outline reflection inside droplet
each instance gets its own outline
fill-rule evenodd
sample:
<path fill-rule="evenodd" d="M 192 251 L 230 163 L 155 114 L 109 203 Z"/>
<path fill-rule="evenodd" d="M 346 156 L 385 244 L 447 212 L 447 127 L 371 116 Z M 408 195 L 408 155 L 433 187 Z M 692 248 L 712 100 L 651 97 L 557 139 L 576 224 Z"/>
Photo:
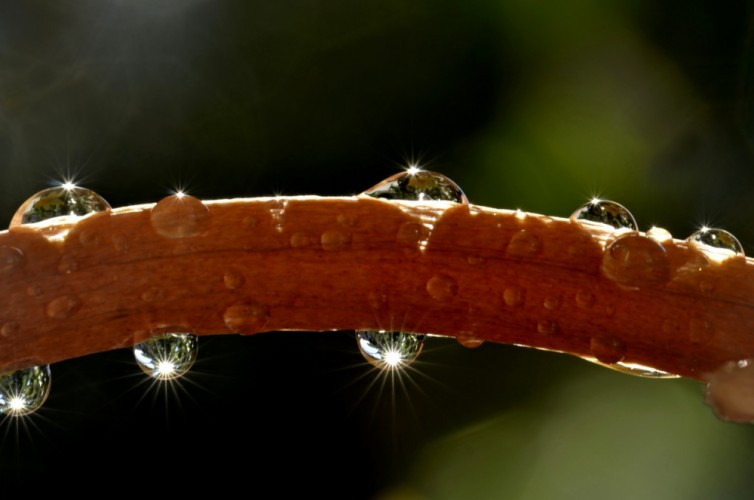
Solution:
<path fill-rule="evenodd" d="M 196 359 L 198 350 L 198 340 L 195 335 L 188 333 L 166 333 L 152 338 L 142 343 L 135 345 L 133 349 L 134 356 L 140 368 L 148 375 L 157 380 L 173 380 L 186 374 L 193 365 Z"/>
<path fill-rule="evenodd" d="M 68 216 L 83 216 L 91 213 L 109 210 L 110 206 L 103 198 L 93 191 L 88 189 L 71 185 L 64 185 L 43 190 L 37 193 L 25 201 L 16 212 L 11 220 L 10 227 L 14 227 L 19 225 L 44 221 L 55 217 Z"/>
<path fill-rule="evenodd" d="M 377 198 L 397 200 L 412 200 L 416 201 L 431 200 L 444 200 L 467 204 L 468 200 L 459 186 L 449 178 L 441 174 L 416 168 L 412 168 L 388 178 L 364 192 L 365 195 Z"/>
<path fill-rule="evenodd" d="M 744 252 L 743 247 L 736 237 L 731 233 L 722 229 L 704 227 L 687 238 L 688 242 L 699 247 L 708 255 L 718 261 L 737 256 L 744 257 Z"/>
<path fill-rule="evenodd" d="M 422 350 L 426 336 L 419 334 L 366 330 L 356 331 L 357 344 L 364 358 L 376 367 L 383 369 L 397 369 L 406 366 L 416 359 Z"/>
<path fill-rule="evenodd" d="M 607 200 L 601 200 L 596 198 L 576 209 L 570 217 L 572 220 L 596 222 L 610 226 L 616 229 L 624 229 L 637 230 L 638 226 L 633 216 L 628 209 L 618 203 Z"/>
<path fill-rule="evenodd" d="M 51 383 L 51 376 L 49 364 L 5 373 L 0 376 L 0 414 L 17 417 L 31 414 L 40 408 L 46 400 L 49 394 Z"/>

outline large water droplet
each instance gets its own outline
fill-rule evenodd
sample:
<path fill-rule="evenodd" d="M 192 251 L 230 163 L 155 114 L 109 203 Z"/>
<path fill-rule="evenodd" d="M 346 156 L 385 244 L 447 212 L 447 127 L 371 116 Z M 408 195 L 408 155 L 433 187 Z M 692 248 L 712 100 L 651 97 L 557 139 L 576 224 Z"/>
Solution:
<path fill-rule="evenodd" d="M 620 236 L 610 243 L 605 249 L 601 265 L 603 275 L 618 284 L 626 287 L 635 288 L 645 286 L 655 286 L 667 282 L 670 275 L 670 266 L 665 248 L 655 240 L 635 233 Z"/>
<path fill-rule="evenodd" d="M 439 173 L 413 168 L 392 176 L 367 190 L 363 194 L 377 198 L 397 200 L 414 200 L 418 201 L 429 200 L 444 200 L 467 204 L 468 200 L 459 186 L 449 178 Z"/>
<path fill-rule="evenodd" d="M 687 241 L 699 247 L 707 253 L 719 257 L 721 260 L 729 257 L 744 256 L 744 251 L 742 245 L 735 236 L 726 230 L 713 228 L 704 228 L 697 231 L 687 238 Z"/>
<path fill-rule="evenodd" d="M 133 353 L 139 367 L 149 376 L 158 380 L 170 380 L 178 378 L 186 374 L 193 365 L 196 359 L 198 350 L 198 340 L 195 335 L 188 333 L 166 333 L 152 338 L 133 347 Z"/>
<path fill-rule="evenodd" d="M 458 284 L 454 278 L 445 274 L 439 274 L 432 277 L 426 284 L 426 289 L 429 295 L 434 299 L 442 302 L 451 300 L 458 292 Z"/>
<path fill-rule="evenodd" d="M 43 405 L 49 395 L 51 383 L 51 376 L 49 364 L 5 373 L 0 376 L 0 414 L 17 417 L 33 413 Z"/>
<path fill-rule="evenodd" d="M 612 201 L 595 199 L 578 208 L 570 217 L 574 221 L 589 221 L 604 224 L 612 227 L 616 229 L 624 229 L 637 230 L 638 226 L 632 214 L 624 206 Z"/>
<path fill-rule="evenodd" d="M 151 223 L 156 232 L 162 236 L 169 238 L 179 238 L 190 237 L 206 232 L 210 222 L 210 215 L 207 206 L 198 199 L 188 195 L 182 194 L 168 196 L 157 203 L 152 209 L 150 216 Z"/>
<path fill-rule="evenodd" d="M 109 204 L 95 192 L 85 188 L 67 185 L 50 188 L 40 191 L 25 201 L 16 212 L 11 220 L 10 227 L 18 226 L 23 224 L 39 222 L 56 217 L 65 216 L 83 216 L 91 213 L 105 211 L 110 209 Z"/>
<path fill-rule="evenodd" d="M 382 369 L 396 369 L 406 366 L 416 359 L 422 350 L 426 336 L 408 333 L 365 330 L 356 331 L 357 344 L 365 359 L 375 366 Z"/>

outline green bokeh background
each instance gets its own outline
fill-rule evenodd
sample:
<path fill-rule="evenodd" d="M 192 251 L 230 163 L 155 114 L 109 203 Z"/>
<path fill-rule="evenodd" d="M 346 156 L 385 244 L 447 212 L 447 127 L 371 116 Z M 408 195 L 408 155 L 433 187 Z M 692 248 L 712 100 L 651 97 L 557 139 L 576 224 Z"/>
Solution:
<path fill-rule="evenodd" d="M 620 0 L 598 1 L 287 0 L 238 2 L 203 0 L 37 1 L 0 3 L 0 209 L 7 220 L 29 195 L 71 174 L 116 206 L 155 201 L 178 186 L 201 198 L 307 194 L 338 195 L 358 193 L 412 162 L 445 173 L 461 185 L 473 203 L 565 216 L 594 194 L 628 205 L 644 230 L 658 223 L 681 239 L 704 223 L 729 229 L 754 254 L 754 196 L 754 9 L 746 2 Z M 720 422 L 702 402 L 703 390 L 697 382 L 642 380 L 615 373 L 567 356 L 496 345 L 467 350 L 450 341 L 432 340 L 409 379 L 380 382 L 362 361 L 350 334 L 297 332 L 203 339 L 195 373 L 174 392 L 150 391 L 125 350 L 54 365 L 54 390 L 46 407 L 27 423 L 0 423 L 0 478 L 4 487 L 72 486 L 95 478 L 105 484 L 139 487 L 138 478 L 156 477 L 166 491 L 231 486 L 262 497 L 323 494 L 327 497 L 398 499 L 514 498 L 519 499 L 747 499 L 753 490 L 754 434 L 751 427 Z"/>

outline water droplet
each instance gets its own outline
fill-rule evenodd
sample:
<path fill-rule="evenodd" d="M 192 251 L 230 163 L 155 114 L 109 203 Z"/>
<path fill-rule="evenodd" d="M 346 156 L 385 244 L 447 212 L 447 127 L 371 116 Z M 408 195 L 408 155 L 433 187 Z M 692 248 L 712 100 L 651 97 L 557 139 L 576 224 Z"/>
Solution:
<path fill-rule="evenodd" d="M 68 185 L 45 189 L 37 193 L 25 201 L 16 212 L 11 220 L 10 227 L 14 227 L 24 224 L 40 222 L 56 217 L 65 216 L 82 216 L 92 213 L 110 210 L 109 204 L 95 192 L 84 188 Z"/>
<path fill-rule="evenodd" d="M 726 230 L 713 228 L 704 228 L 697 231 L 687 238 L 688 242 L 701 248 L 706 253 L 719 258 L 721 260 L 731 257 L 744 257 L 744 252 L 743 247 L 736 237 Z"/>
<path fill-rule="evenodd" d="M 336 219 L 339 224 L 346 226 L 355 226 L 358 220 L 356 215 L 352 214 L 339 214 Z"/>
<path fill-rule="evenodd" d="M 418 248 L 420 247 L 422 242 L 427 240 L 429 236 L 429 230 L 423 224 L 415 222 L 407 222 L 402 224 L 398 231 L 397 237 L 397 241 L 402 244 Z"/>
<path fill-rule="evenodd" d="M 616 229 L 627 229 L 635 231 L 639 229 L 632 214 L 624 206 L 612 201 L 595 199 L 579 207 L 570 217 L 573 221 L 589 221 L 604 224 L 612 227 Z"/>
<path fill-rule="evenodd" d="M 124 234 L 114 234 L 111 238 L 113 245 L 118 252 L 125 253 L 128 249 L 128 241 Z"/>
<path fill-rule="evenodd" d="M 198 338 L 190 333 L 168 333 L 153 337 L 133 347 L 133 353 L 139 367 L 149 376 L 158 380 L 173 380 L 186 374 L 193 365 L 197 357 L 198 347 Z"/>
<path fill-rule="evenodd" d="M 152 225 L 156 232 L 166 238 L 182 238 L 196 236 L 206 231 L 210 222 L 210 215 L 207 206 L 196 198 L 188 195 L 172 195 L 162 199 L 151 209 L 150 220 Z"/>
<path fill-rule="evenodd" d="M 230 270 L 224 274 L 224 283 L 227 288 L 233 290 L 241 288 L 245 283 L 245 279 L 242 273 L 234 270 Z"/>
<path fill-rule="evenodd" d="M 328 230 L 323 233 L 321 237 L 321 244 L 324 249 L 330 251 L 338 250 L 350 244 L 351 238 L 349 233 L 339 230 Z"/>
<path fill-rule="evenodd" d="M 478 265 L 484 263 L 484 258 L 477 256 L 467 256 L 467 261 L 469 265 Z"/>
<path fill-rule="evenodd" d="M 49 364 L 5 373 L 0 376 L 0 414 L 17 417 L 31 414 L 40 408 L 44 403 L 49 395 L 51 383 L 51 376 Z"/>
<path fill-rule="evenodd" d="M 541 239 L 538 236 L 527 230 L 523 229 L 518 232 L 512 237 L 507 249 L 507 254 L 516 257 L 532 257 L 539 253 L 542 247 Z"/>
<path fill-rule="evenodd" d="M 635 363 L 625 362 L 621 361 L 613 364 L 602 363 L 598 361 L 593 361 L 598 364 L 619 372 L 631 375 L 645 378 L 662 379 L 671 379 L 680 378 L 679 376 L 651 367 Z"/>
<path fill-rule="evenodd" d="M 408 333 L 365 330 L 356 331 L 357 345 L 364 358 L 376 367 L 383 369 L 396 369 L 406 366 L 416 359 L 422 350 L 426 336 Z"/>
<path fill-rule="evenodd" d="M 672 240 L 672 236 L 669 231 L 660 227 L 654 226 L 647 231 L 646 235 L 651 238 L 661 243 L 667 242 Z"/>
<path fill-rule="evenodd" d="M 544 308 L 550 310 L 555 310 L 559 308 L 562 304 L 562 300 L 561 296 L 550 296 L 546 297 L 543 303 Z"/>
<path fill-rule="evenodd" d="M 298 248 L 310 246 L 317 244 L 317 238 L 313 235 L 309 233 L 303 232 L 297 232 L 292 235 L 290 241 L 291 247 Z"/>
<path fill-rule="evenodd" d="M 480 346 L 484 343 L 484 340 L 473 336 L 474 335 L 460 335 L 456 337 L 457 342 L 467 348 L 476 348 Z"/>
<path fill-rule="evenodd" d="M 596 359 L 602 363 L 609 364 L 617 363 L 623 360 L 626 354 L 626 349 L 623 342 L 616 338 L 610 337 L 593 337 L 590 342 L 590 348 L 591 352 Z"/>
<path fill-rule="evenodd" d="M 79 234 L 79 241 L 83 247 L 84 246 L 90 247 L 99 245 L 100 241 L 100 238 L 98 233 L 94 231 L 90 230 L 82 230 Z"/>
<path fill-rule="evenodd" d="M 631 287 L 652 286 L 664 283 L 669 280 L 670 272 L 669 261 L 664 247 L 653 239 L 637 234 L 625 234 L 612 241 L 605 249 L 601 265 L 601 269 L 604 276 L 622 286 Z"/>
<path fill-rule="evenodd" d="M 578 290 L 575 297 L 575 301 L 578 307 L 586 309 L 594 305 L 596 299 L 594 294 L 586 290 Z"/>
<path fill-rule="evenodd" d="M 277 232 L 283 232 L 285 223 L 285 212 L 287 205 L 287 201 L 276 199 L 275 202 L 275 207 L 270 209 L 270 213 L 272 220 L 272 224 L 274 228 Z"/>
<path fill-rule="evenodd" d="M 414 200 L 418 201 L 429 200 L 444 200 L 468 204 L 468 200 L 460 187 L 447 177 L 441 174 L 429 171 L 416 169 L 409 169 L 408 171 L 402 172 L 388 178 L 362 193 L 375 198 L 395 200 Z"/>
<path fill-rule="evenodd" d="M 442 302 L 451 300 L 458 292 L 458 283 L 453 277 L 443 274 L 439 274 L 432 277 L 426 284 L 426 289 L 429 295 L 434 299 Z"/>
<path fill-rule="evenodd" d="M 525 290 L 518 286 L 509 286 L 504 290 L 503 295 L 503 299 L 506 305 L 513 307 L 523 304 L 525 297 Z"/>
<path fill-rule="evenodd" d="M 543 320 L 537 323 L 537 330 L 540 334 L 549 335 L 553 334 L 557 332 L 558 327 L 556 322 L 552 320 Z"/>
<path fill-rule="evenodd" d="M 152 302 L 160 300 L 164 297 L 164 291 L 159 287 L 154 286 L 151 287 L 141 294 L 141 299 L 146 302 Z"/>
<path fill-rule="evenodd" d="M 754 422 L 754 361 L 748 360 L 730 361 L 725 363 L 714 372 L 705 376 L 707 383 L 705 402 L 709 404 L 720 418 L 727 420 L 739 422 Z"/>
<path fill-rule="evenodd" d="M 18 332 L 19 324 L 15 322 L 11 321 L 12 322 L 6 322 L 0 329 L 0 335 L 7 337 L 11 336 Z"/>
<path fill-rule="evenodd" d="M 226 326 L 232 331 L 243 334 L 251 334 L 259 332 L 265 326 L 269 320 L 269 315 L 267 307 L 261 304 L 252 302 L 250 303 L 242 303 L 229 306 L 225 311 L 223 317 Z"/>
<path fill-rule="evenodd" d="M 2 246 L 0 249 L 0 273 L 5 274 L 10 274 L 20 268 L 24 264 L 25 260 L 23 252 L 18 248 L 7 246 Z"/>
<path fill-rule="evenodd" d="M 75 258 L 71 255 L 65 255 L 61 257 L 58 267 L 58 271 L 63 274 L 68 274 L 78 269 L 78 263 Z"/>
<path fill-rule="evenodd" d="M 81 305 L 81 302 L 79 298 L 73 295 L 63 295 L 51 300 L 46 307 L 46 315 L 51 318 L 56 319 L 63 319 L 69 317 L 77 311 Z"/>

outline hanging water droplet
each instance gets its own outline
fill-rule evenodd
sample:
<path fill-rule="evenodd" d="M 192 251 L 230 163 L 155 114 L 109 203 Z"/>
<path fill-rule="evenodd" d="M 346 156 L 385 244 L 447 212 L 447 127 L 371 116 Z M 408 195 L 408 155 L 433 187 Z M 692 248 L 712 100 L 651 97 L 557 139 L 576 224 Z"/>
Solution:
<path fill-rule="evenodd" d="M 178 378 L 186 374 L 193 365 L 196 359 L 198 350 L 198 339 L 195 335 L 188 333 L 168 333 L 153 337 L 133 347 L 133 353 L 139 367 L 149 376 L 158 380 L 170 380 Z"/>
<path fill-rule="evenodd" d="M 729 257 L 744 256 L 744 251 L 742 245 L 735 236 L 726 230 L 713 228 L 702 228 L 687 238 L 687 241 L 703 249 L 706 253 L 718 256 L 721 260 Z"/>
<path fill-rule="evenodd" d="M 651 367 L 636 363 L 620 361 L 616 363 L 605 363 L 595 359 L 584 358 L 589 361 L 607 368 L 623 373 L 644 378 L 665 379 L 671 379 L 680 378 L 680 376 L 673 374 Z"/>
<path fill-rule="evenodd" d="M 156 232 L 165 238 L 182 238 L 195 236 L 206 231 L 210 223 L 210 214 L 207 206 L 198 199 L 192 196 L 182 194 L 168 196 L 159 201 L 151 210 L 150 219 L 152 225 Z"/>
<path fill-rule="evenodd" d="M 626 349 L 624 343 L 619 339 L 611 337 L 593 337 L 590 341 L 590 350 L 594 357 L 600 362 L 606 364 L 612 364 L 617 363 L 623 360 L 626 354 Z"/>
<path fill-rule="evenodd" d="M 476 348 L 480 346 L 484 343 L 484 340 L 474 336 L 470 334 L 463 334 L 456 337 L 457 342 L 461 345 L 467 348 Z"/>
<path fill-rule="evenodd" d="M 0 414 L 16 417 L 27 415 L 33 413 L 43 405 L 49 395 L 51 383 L 51 376 L 49 364 L 5 373 L 0 376 Z"/>
<path fill-rule="evenodd" d="M 413 200 L 417 201 L 432 200 L 444 200 L 468 204 L 468 200 L 459 186 L 449 178 L 439 173 L 413 168 L 388 178 L 362 193 L 375 198 L 398 200 Z"/>
<path fill-rule="evenodd" d="M 63 186 L 50 188 L 40 191 L 25 201 L 16 212 L 11 220 L 10 227 L 18 226 L 23 224 L 39 222 L 56 217 L 65 216 L 83 216 L 91 213 L 109 210 L 110 206 L 104 199 L 92 190 L 67 184 Z"/>
<path fill-rule="evenodd" d="M 590 221 L 608 225 L 616 229 L 628 229 L 636 231 L 638 228 L 636 221 L 630 211 L 623 206 L 615 202 L 606 200 L 594 199 L 583 205 L 573 212 L 570 218 L 576 221 Z"/>
<path fill-rule="evenodd" d="M 409 364 L 417 358 L 423 347 L 426 335 L 406 333 L 366 330 L 356 331 L 357 345 L 365 359 L 375 366 L 382 369 L 395 369 L 403 367 Z"/>

